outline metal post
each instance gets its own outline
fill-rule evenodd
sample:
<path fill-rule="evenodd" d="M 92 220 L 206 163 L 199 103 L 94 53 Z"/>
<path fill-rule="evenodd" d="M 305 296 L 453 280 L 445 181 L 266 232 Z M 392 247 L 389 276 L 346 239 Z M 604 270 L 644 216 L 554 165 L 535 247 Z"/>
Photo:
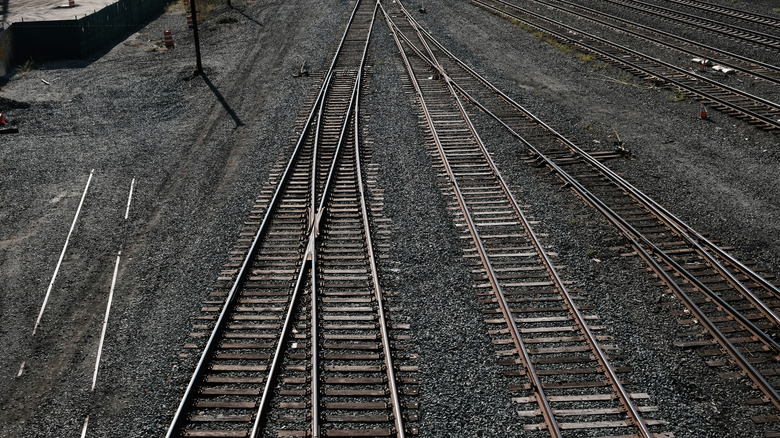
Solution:
<path fill-rule="evenodd" d="M 191 0 L 191 9 L 193 25 L 193 32 L 195 46 L 196 56 L 196 69 L 195 74 L 197 75 L 202 74 L 203 70 L 202 67 L 200 49 L 198 29 L 197 19 L 196 14 L 196 0 Z"/>

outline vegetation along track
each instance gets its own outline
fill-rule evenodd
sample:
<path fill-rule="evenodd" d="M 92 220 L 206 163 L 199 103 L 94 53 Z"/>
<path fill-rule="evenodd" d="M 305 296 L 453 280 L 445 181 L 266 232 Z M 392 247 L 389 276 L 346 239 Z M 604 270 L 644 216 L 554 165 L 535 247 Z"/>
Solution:
<path fill-rule="evenodd" d="M 269 196 L 263 196 L 249 226 L 255 228 L 252 240 L 242 248 L 241 261 L 226 271 L 220 281 L 222 287 L 211 294 L 214 299 L 204 310 L 202 329 L 211 333 L 169 429 L 168 436 L 231 437 L 284 436 L 405 436 L 406 430 L 401 405 L 402 392 L 414 394 L 414 365 L 394 364 L 389 327 L 377 271 L 363 181 L 358 123 L 358 105 L 366 51 L 376 12 L 376 4 L 358 0 L 332 65 L 304 125 L 292 157 L 280 177 L 277 189 Z M 404 401 L 407 408 L 414 409 L 413 402 Z"/>
<path fill-rule="evenodd" d="M 639 255 L 686 308 L 680 312 L 691 329 L 679 335 L 678 345 L 686 347 L 712 347 L 699 350 L 711 366 L 721 368 L 722 376 L 728 378 L 749 378 L 751 384 L 761 392 L 759 403 L 767 404 L 759 411 L 774 413 L 768 416 L 757 416 L 756 421 L 778 421 L 777 412 L 780 407 L 777 356 L 780 350 L 776 340 L 780 326 L 777 314 L 780 304 L 780 291 L 771 281 L 774 277 L 770 274 L 761 275 L 692 228 L 612 171 L 600 161 L 616 155 L 612 153 L 590 154 L 566 139 L 489 83 L 452 54 L 421 28 L 417 27 L 414 35 L 422 35 L 420 42 L 414 43 L 410 37 L 403 37 L 405 47 L 425 68 L 418 66 L 413 70 L 427 69 L 434 72 L 434 83 L 446 83 L 472 105 L 462 112 L 482 112 L 493 118 L 519 140 L 527 150 L 527 162 L 532 165 L 549 168 L 590 205 L 597 209 L 621 234 L 631 245 L 635 255 Z M 471 180 L 483 179 L 485 171 L 472 170 Z M 478 136 L 470 127 L 472 136 Z M 431 80 L 425 85 L 432 88 Z"/>
<path fill-rule="evenodd" d="M 780 105 L 766 99 L 716 81 L 705 76 L 647 55 L 635 50 L 581 30 L 502 0 L 470 0 L 475 4 L 497 14 L 521 22 L 526 26 L 551 36 L 567 44 L 596 55 L 634 73 L 642 78 L 671 86 L 683 91 L 720 110 L 769 131 L 780 132 Z"/>
<path fill-rule="evenodd" d="M 582 298 L 568 289 L 487 152 L 450 83 L 431 76 L 431 67 L 416 55 L 411 38 L 416 32 L 398 2 L 386 17 L 403 57 L 432 138 L 431 144 L 445 175 L 462 216 L 465 239 L 473 244 L 465 253 L 473 266 L 476 293 L 484 305 L 483 310 L 509 380 L 510 389 L 517 393 L 515 401 L 521 404 L 520 417 L 526 421 L 524 428 L 546 430 L 553 436 L 579 436 L 583 433 L 615 435 L 628 432 L 640 436 L 670 436 L 657 430 L 665 421 L 647 417 L 658 409 L 648 403 L 648 394 L 627 392 L 619 376 L 632 368 L 613 366 L 615 347 L 600 344 L 609 338 L 595 333 L 604 328 L 593 325 L 596 315 L 586 315 L 576 301 Z M 431 51 L 425 51 L 429 59 L 436 60 Z"/>

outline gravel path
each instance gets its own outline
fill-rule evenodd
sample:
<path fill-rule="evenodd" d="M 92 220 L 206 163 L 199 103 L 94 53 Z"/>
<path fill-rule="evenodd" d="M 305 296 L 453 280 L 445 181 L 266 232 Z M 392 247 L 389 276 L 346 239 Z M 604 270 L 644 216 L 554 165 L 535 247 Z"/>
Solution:
<path fill-rule="evenodd" d="M 0 82 L 0 109 L 21 132 L 0 139 L 0 308 L 0 437 L 77 436 L 89 414 L 89 436 L 162 436 L 189 377 L 189 362 L 179 359 L 200 307 L 236 239 L 247 212 L 295 134 L 294 123 L 306 97 L 319 85 L 316 77 L 291 76 L 306 61 L 317 73 L 327 67 L 353 3 L 348 1 L 234 2 L 236 9 L 217 9 L 206 17 L 201 29 L 205 76 L 193 78 L 193 50 L 180 8 L 173 8 L 106 53 L 84 61 L 48 63 Z M 420 21 L 453 52 L 468 60 L 491 81 L 578 144 L 604 148 L 616 130 L 632 153 L 631 159 L 609 162 L 610 166 L 696 228 L 731 246 L 739 258 L 752 259 L 773 273 L 780 272 L 778 139 L 723 114 L 711 113 L 711 122 L 698 121 L 698 104 L 690 100 L 670 102 L 671 90 L 647 87 L 614 68 L 597 68 L 464 1 L 428 0 Z M 397 268 L 399 316 L 410 323 L 413 348 L 420 352 L 421 437 L 520 436 L 513 407 L 474 294 L 468 266 L 461 257 L 460 238 L 427 152 L 414 103 L 402 87 L 405 74 L 386 26 L 378 21 L 371 52 L 375 72 L 364 108 L 372 117 L 368 129 L 375 143 L 372 161 L 379 165 L 378 186 L 385 189 L 385 212 L 393 225 L 389 267 Z M 694 351 L 673 347 L 679 324 L 658 301 L 664 292 L 640 271 L 643 266 L 619 254 L 613 229 L 542 171 L 522 164 L 520 147 L 487 120 L 475 119 L 499 165 L 558 257 L 567 279 L 575 280 L 636 370 L 631 376 L 637 390 L 649 392 L 677 437 L 762 436 L 762 430 L 749 419 L 761 410 L 742 406 L 754 394 L 740 381 L 721 380 Z M 91 169 L 96 171 L 38 332 L 30 334 Z M 90 391 L 97 347 L 115 260 L 121 248 L 122 258 L 97 387 Z M 718 4 L 770 13 L 772 1 L 740 2 L 717 0 Z M 176 49 L 162 49 L 162 30 L 173 29 Z M 136 181 L 129 219 L 123 220 L 131 179 Z"/>

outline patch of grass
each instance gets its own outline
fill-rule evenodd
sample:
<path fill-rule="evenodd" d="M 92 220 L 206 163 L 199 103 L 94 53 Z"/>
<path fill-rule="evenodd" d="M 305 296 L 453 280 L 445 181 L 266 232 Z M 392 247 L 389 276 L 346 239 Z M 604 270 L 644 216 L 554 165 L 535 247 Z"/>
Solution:
<path fill-rule="evenodd" d="M 577 53 L 576 56 L 579 59 L 584 62 L 591 62 L 595 60 L 596 59 L 595 55 L 588 53 L 589 54 L 581 53 Z"/>
<path fill-rule="evenodd" d="M 609 64 L 598 60 L 598 58 L 596 55 L 589 53 L 580 53 L 582 52 L 576 54 L 576 57 L 582 61 L 591 64 L 594 70 L 598 71 L 599 70 L 603 70 L 607 68 Z"/>
<path fill-rule="evenodd" d="M 585 252 L 585 256 L 589 258 L 592 258 L 598 254 L 598 250 L 597 249 L 592 247 L 588 247 Z"/>
<path fill-rule="evenodd" d="M 28 73 L 33 70 L 40 68 L 39 64 L 33 59 L 31 58 L 26 61 L 17 67 L 18 69 L 19 74 L 24 75 Z"/>
<path fill-rule="evenodd" d="M 684 92 L 680 90 L 676 90 L 673 95 L 668 98 L 669 101 L 674 102 L 678 102 L 682 101 L 686 99 L 686 96 Z"/>
<path fill-rule="evenodd" d="M 533 35 L 545 42 L 557 48 L 565 53 L 569 53 L 573 52 L 573 48 L 567 44 L 559 42 L 558 40 L 551 36 L 547 35 L 540 31 L 538 31 L 533 33 Z"/>
<path fill-rule="evenodd" d="M 164 9 L 165 13 L 169 13 L 181 11 L 184 9 L 183 5 L 181 1 L 173 1 L 175 2 L 170 2 L 166 4 Z"/>
<path fill-rule="evenodd" d="M 210 16 L 215 11 L 227 6 L 229 0 L 196 0 L 197 12 L 199 21 L 204 20 Z M 183 4 L 182 0 L 178 0 L 167 4 L 165 10 L 168 13 L 174 12 L 181 13 L 190 13 L 191 5 L 185 8 Z M 222 14 L 226 16 L 230 14 Z M 234 17 L 237 22 L 239 20 Z"/>
<path fill-rule="evenodd" d="M 204 18 L 217 9 L 227 5 L 227 0 L 197 0 L 198 14 L 203 14 Z"/>
<path fill-rule="evenodd" d="M 635 77 L 632 73 L 625 72 L 620 75 L 618 79 L 623 82 L 629 83 L 633 83 L 633 81 Z"/>
<path fill-rule="evenodd" d="M 780 7 L 776 7 L 778 8 L 773 8 L 773 11 L 777 13 L 780 13 Z"/>
<path fill-rule="evenodd" d="M 571 217 L 573 218 L 569 218 L 567 222 L 569 224 L 567 225 L 573 226 L 578 225 L 580 221 L 579 218 L 575 217 Z"/>

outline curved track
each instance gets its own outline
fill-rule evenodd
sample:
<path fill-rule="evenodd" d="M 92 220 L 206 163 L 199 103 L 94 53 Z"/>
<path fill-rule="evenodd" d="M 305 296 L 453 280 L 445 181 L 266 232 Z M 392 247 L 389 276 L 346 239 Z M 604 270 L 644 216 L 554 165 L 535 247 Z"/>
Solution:
<path fill-rule="evenodd" d="M 215 300 L 203 309 L 204 329 L 211 333 L 168 432 L 168 436 L 233 437 L 282 436 L 406 436 L 400 393 L 415 394 L 414 365 L 394 365 L 390 329 L 384 310 L 384 297 L 378 279 L 361 168 L 358 105 L 366 51 L 376 12 L 376 4 L 358 0 L 338 50 L 290 160 L 280 178 L 277 188 L 253 219 L 254 236 L 243 252 L 241 266 L 226 271 L 220 279 L 225 288 L 211 293 Z M 414 409 L 414 404 L 406 401 L 405 408 Z"/>
<path fill-rule="evenodd" d="M 657 408 L 647 405 L 647 395 L 627 392 L 618 373 L 630 371 L 630 367 L 613 367 L 608 350 L 614 353 L 615 347 L 600 344 L 609 338 L 595 333 L 601 328 L 591 326 L 596 316 L 583 313 L 576 301 L 580 298 L 570 292 L 489 155 L 446 76 L 430 77 L 430 68 L 415 52 L 410 38 L 418 31 L 401 11 L 395 9 L 387 18 L 403 57 L 433 141 L 432 146 L 443 166 L 445 175 L 461 213 L 465 235 L 474 245 L 465 252 L 473 263 L 477 295 L 481 297 L 488 324 L 495 328 L 491 332 L 499 354 L 507 368 L 504 374 L 512 379 L 510 388 L 519 395 L 514 400 L 521 404 L 525 429 L 545 429 L 553 436 L 579 436 L 583 433 L 608 434 L 632 433 L 641 436 L 664 436 L 650 431 L 666 423 L 647 417 Z M 429 59 L 436 59 L 428 49 Z M 417 41 L 425 47 L 425 40 Z"/>
<path fill-rule="evenodd" d="M 780 290 L 771 281 L 772 275 L 760 275 L 685 223 L 610 170 L 598 159 L 569 141 L 493 86 L 449 52 L 428 34 L 422 31 L 423 42 L 415 44 L 409 36 L 405 40 L 411 52 L 439 77 L 444 79 L 467 101 L 474 105 L 468 110 L 472 113 L 480 111 L 495 119 L 526 147 L 528 164 L 548 167 L 569 187 L 604 216 L 621 234 L 632 247 L 635 255 L 640 256 L 686 308 L 685 312 L 693 315 L 692 329 L 680 335 L 679 345 L 688 347 L 717 345 L 718 348 L 702 351 L 711 366 L 722 367 L 723 376 L 734 376 L 733 369 L 748 377 L 769 403 L 780 409 L 779 383 L 775 366 L 780 347 L 775 340 L 780 329 Z M 602 159 L 615 154 L 600 154 Z"/>

